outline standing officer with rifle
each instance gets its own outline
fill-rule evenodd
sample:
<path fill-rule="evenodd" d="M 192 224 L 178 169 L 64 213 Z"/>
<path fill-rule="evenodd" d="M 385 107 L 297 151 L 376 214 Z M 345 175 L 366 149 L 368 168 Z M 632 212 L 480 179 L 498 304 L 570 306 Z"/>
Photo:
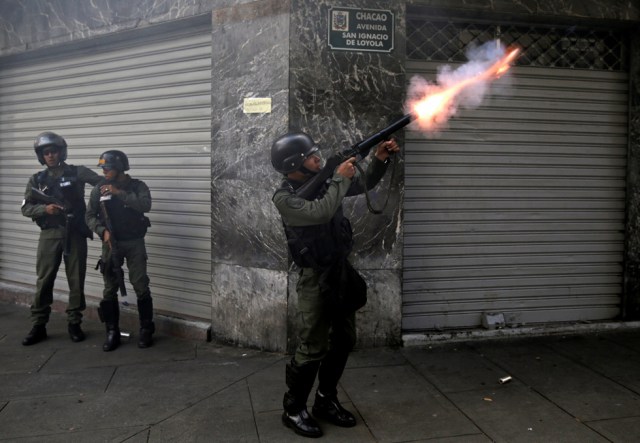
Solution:
<path fill-rule="evenodd" d="M 122 264 L 125 258 L 129 272 L 129 280 L 136 293 L 140 325 L 138 348 L 146 348 L 152 345 L 152 335 L 155 331 L 153 319 L 153 307 L 147 272 L 147 256 L 144 237 L 150 224 L 149 219 L 143 214 L 150 211 L 152 202 L 149 189 L 143 181 L 132 178 L 124 172 L 130 169 L 127 155 L 118 150 L 108 150 L 99 157 L 98 167 L 102 168 L 105 180 L 92 189 L 86 213 L 86 221 L 90 228 L 100 236 L 103 241 L 101 264 L 101 269 L 105 286 L 99 310 L 100 317 L 106 326 L 106 340 L 103 346 L 105 352 L 115 350 L 120 344 L 118 289 L 124 287 Z"/>
<path fill-rule="evenodd" d="M 92 238 L 92 234 L 85 223 L 85 183 L 95 185 L 101 180 L 100 176 L 86 167 L 69 165 L 65 163 L 67 156 L 67 144 L 64 138 L 53 132 L 44 132 L 35 137 L 34 148 L 39 164 L 46 165 L 46 169 L 35 174 L 29 180 L 21 210 L 22 214 L 36 222 L 41 229 L 38 245 L 36 269 L 37 277 L 35 297 L 31 309 L 32 328 L 22 343 L 26 346 L 35 344 L 47 338 L 46 325 L 49 319 L 53 297 L 54 282 L 63 257 L 69 288 L 68 306 L 66 310 L 68 321 L 68 331 L 72 341 L 79 342 L 86 338 L 81 328 L 82 312 L 86 306 L 84 290 L 86 271 L 87 247 L 87 238 Z"/>
<path fill-rule="evenodd" d="M 281 215 L 290 252 L 295 263 L 301 268 L 297 286 L 299 329 L 299 342 L 295 355 L 286 367 L 286 383 L 289 390 L 284 394 L 282 422 L 298 434 L 309 437 L 318 437 L 323 434 L 318 424 L 308 413 L 306 403 L 317 374 L 319 383 L 312 412 L 315 417 L 324 419 L 338 426 L 351 427 L 357 424 L 354 415 L 342 407 L 337 398 L 337 386 L 356 340 L 355 311 L 366 302 L 366 283 L 346 260 L 352 249 L 352 232 L 349 220 L 343 215 L 342 204 L 344 197 L 356 195 L 374 187 L 385 173 L 390 154 L 400 151 L 395 140 L 379 143 L 364 176 L 356 175 L 356 156 L 343 159 L 336 165 L 333 157 L 327 161 L 329 170 L 323 169 L 318 147 L 309 135 L 302 133 L 291 133 L 276 139 L 271 150 L 272 166 L 285 176 L 281 186 L 274 194 L 273 201 Z M 314 178 L 326 172 L 328 179 L 319 181 L 320 186 L 307 189 Z M 349 298 L 357 295 L 365 300 L 351 302 Z"/>

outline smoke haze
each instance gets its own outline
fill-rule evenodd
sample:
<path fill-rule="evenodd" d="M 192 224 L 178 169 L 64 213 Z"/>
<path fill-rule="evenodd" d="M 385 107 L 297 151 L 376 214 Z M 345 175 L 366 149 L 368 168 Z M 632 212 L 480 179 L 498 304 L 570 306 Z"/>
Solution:
<path fill-rule="evenodd" d="M 422 101 L 427 97 L 440 92 L 470 78 L 478 76 L 506 54 L 506 49 L 497 39 L 481 45 L 467 49 L 466 54 L 468 62 L 454 69 L 449 64 L 439 67 L 435 83 L 430 82 L 421 76 L 417 75 L 411 78 L 407 94 L 407 99 L 405 103 L 405 112 L 412 112 L 417 102 Z M 414 129 L 434 134 L 445 128 L 449 119 L 457 114 L 459 108 L 472 109 L 478 107 L 482 102 L 492 80 L 487 79 L 475 82 L 464 88 L 447 103 L 430 120 L 417 119 L 411 124 Z"/>

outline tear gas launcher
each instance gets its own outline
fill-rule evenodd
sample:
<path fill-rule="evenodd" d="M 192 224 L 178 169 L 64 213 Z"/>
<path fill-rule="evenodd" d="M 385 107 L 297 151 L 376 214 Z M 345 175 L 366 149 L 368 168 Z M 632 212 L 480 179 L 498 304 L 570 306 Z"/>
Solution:
<path fill-rule="evenodd" d="M 359 142 L 337 154 L 330 156 L 321 170 L 296 190 L 296 195 L 307 200 L 313 199 L 318 189 L 331 177 L 338 166 L 349 158 L 354 157 L 359 161 L 366 157 L 372 148 L 382 142 L 389 139 L 392 134 L 408 125 L 415 119 L 415 114 L 409 113 L 394 121 L 389 126 Z"/>

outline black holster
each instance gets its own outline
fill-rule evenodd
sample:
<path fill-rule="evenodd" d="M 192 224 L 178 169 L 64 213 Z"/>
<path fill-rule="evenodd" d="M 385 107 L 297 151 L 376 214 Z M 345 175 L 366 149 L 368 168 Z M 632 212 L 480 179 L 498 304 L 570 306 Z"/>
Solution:
<path fill-rule="evenodd" d="M 320 291 L 328 301 L 333 315 L 340 315 L 347 316 L 361 308 L 367 303 L 367 288 L 366 283 L 362 277 L 345 257 L 334 262 L 328 269 L 321 273 L 319 280 Z"/>

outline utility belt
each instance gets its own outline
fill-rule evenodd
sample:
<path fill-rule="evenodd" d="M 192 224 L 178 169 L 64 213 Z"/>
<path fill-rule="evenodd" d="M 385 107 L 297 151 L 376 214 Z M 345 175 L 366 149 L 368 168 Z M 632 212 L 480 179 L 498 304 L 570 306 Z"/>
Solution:
<path fill-rule="evenodd" d="M 41 227 L 41 230 L 46 230 L 59 229 L 63 229 L 66 227 L 62 226 L 44 226 L 46 227 Z"/>
<path fill-rule="evenodd" d="M 36 219 L 35 218 L 35 223 L 42 229 L 40 230 L 45 230 L 57 228 L 66 228 L 66 220 L 63 219 L 62 221 L 55 219 L 53 220 L 49 217 L 41 217 Z"/>
<path fill-rule="evenodd" d="M 57 216 L 52 217 L 41 217 L 35 220 L 36 224 L 43 230 L 60 229 L 69 229 L 74 232 L 76 232 L 80 235 L 87 238 L 93 238 L 93 232 L 89 229 L 84 220 L 78 221 L 72 220 L 68 222 L 72 224 L 67 228 L 67 222 L 66 218 L 61 219 Z"/>

